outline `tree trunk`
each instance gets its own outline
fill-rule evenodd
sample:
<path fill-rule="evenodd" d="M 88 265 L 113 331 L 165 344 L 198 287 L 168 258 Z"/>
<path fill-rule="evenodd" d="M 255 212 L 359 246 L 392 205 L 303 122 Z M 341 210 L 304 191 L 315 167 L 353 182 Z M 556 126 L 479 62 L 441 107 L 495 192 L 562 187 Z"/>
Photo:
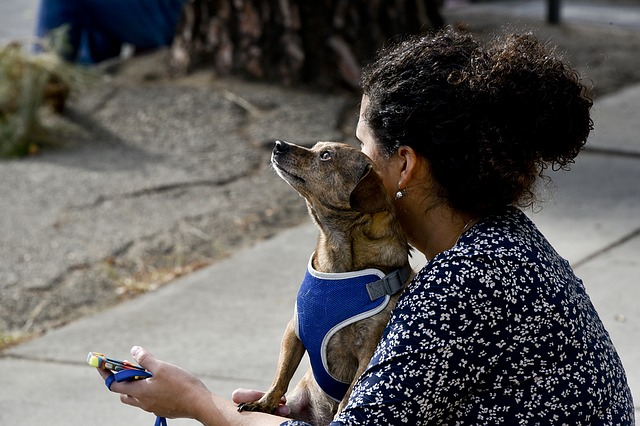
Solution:
<path fill-rule="evenodd" d="M 444 23 L 438 11 L 439 0 L 189 0 L 184 7 L 171 50 L 171 68 L 173 73 L 182 74 L 197 66 L 211 66 L 220 75 L 237 75 L 248 78 L 279 82 L 284 84 L 307 83 L 326 87 L 345 86 L 351 88 L 359 87 L 361 65 L 372 58 L 378 48 L 394 36 L 418 33 L 440 28 Z"/>

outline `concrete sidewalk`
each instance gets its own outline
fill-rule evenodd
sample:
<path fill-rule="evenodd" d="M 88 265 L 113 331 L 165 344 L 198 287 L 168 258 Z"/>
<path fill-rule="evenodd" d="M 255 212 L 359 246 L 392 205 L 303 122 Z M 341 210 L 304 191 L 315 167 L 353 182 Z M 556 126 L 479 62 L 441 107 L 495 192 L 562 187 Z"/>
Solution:
<path fill-rule="evenodd" d="M 282 332 L 291 315 L 298 284 L 315 241 L 316 229 L 310 223 L 282 233 L 211 267 L 199 271 L 153 293 L 147 294 L 94 316 L 82 319 L 6 352 L 0 361 L 3 379 L 0 388 L 0 425 L 110 425 L 152 424 L 154 418 L 149 414 L 121 405 L 116 396 L 108 393 L 94 371 L 84 364 L 88 351 L 101 351 L 116 357 L 127 357 L 129 348 L 135 344 L 144 345 L 159 357 L 174 362 L 199 375 L 211 389 L 222 395 L 229 395 L 236 386 L 266 388 L 272 378 Z M 531 214 L 535 221 L 561 254 L 570 260 L 588 288 L 593 300 L 621 355 L 638 406 L 640 391 L 640 311 L 637 307 L 640 289 L 640 147 L 633 117 L 617 123 L 620 111 L 640 111 L 640 87 L 633 87 L 614 96 L 601 99 L 595 107 L 596 133 L 570 173 L 557 173 L 554 177 L 555 189 L 549 191 L 550 201 L 540 213 Z M 614 133 L 629 135 L 621 142 L 610 136 Z M 174 420 L 170 424 L 195 424 L 186 420 Z"/>
<path fill-rule="evenodd" d="M 611 4 L 611 2 L 590 2 L 571 0 L 560 0 L 560 18 L 562 23 L 585 24 L 623 28 L 638 28 L 640 24 L 640 9 L 637 4 L 628 3 L 618 4 Z M 499 0 L 468 3 L 470 2 L 450 0 L 445 2 L 445 12 L 451 12 L 457 9 L 462 9 L 473 14 L 483 15 L 490 14 L 498 16 L 508 16 L 512 21 L 521 18 L 531 18 L 546 22 L 548 10 L 548 0 L 542 0 Z"/>

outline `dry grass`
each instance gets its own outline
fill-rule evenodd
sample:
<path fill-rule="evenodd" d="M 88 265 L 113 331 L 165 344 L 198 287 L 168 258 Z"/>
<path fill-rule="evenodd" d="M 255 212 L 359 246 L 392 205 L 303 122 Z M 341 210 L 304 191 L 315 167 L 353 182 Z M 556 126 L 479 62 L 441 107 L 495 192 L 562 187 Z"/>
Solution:
<path fill-rule="evenodd" d="M 94 71 L 66 62 L 56 52 L 60 51 L 64 38 L 61 34 L 66 30 L 62 28 L 53 33 L 52 39 L 37 41 L 42 51 L 38 53 L 29 52 L 22 42 L 12 42 L 0 47 L 0 157 L 22 156 L 37 152 L 42 145 L 56 143 L 55 137 L 43 123 L 41 117 L 43 108 L 49 108 L 55 112 L 61 112 L 69 95 L 74 91 L 84 87 L 97 76 Z"/>

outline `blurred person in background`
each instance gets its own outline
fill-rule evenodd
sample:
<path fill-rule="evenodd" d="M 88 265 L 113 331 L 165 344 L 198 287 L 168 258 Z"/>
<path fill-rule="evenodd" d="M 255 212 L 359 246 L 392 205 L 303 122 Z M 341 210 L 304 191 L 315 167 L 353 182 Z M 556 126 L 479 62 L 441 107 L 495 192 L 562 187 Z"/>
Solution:
<path fill-rule="evenodd" d="M 185 0 L 41 0 L 36 21 L 36 35 L 41 38 L 45 37 L 53 30 L 62 26 L 68 26 L 68 39 L 67 48 L 59 53 L 67 60 L 87 65 L 94 64 L 119 56 L 124 44 L 130 45 L 138 52 L 154 49 L 168 45 L 172 42 L 177 23 Z"/>

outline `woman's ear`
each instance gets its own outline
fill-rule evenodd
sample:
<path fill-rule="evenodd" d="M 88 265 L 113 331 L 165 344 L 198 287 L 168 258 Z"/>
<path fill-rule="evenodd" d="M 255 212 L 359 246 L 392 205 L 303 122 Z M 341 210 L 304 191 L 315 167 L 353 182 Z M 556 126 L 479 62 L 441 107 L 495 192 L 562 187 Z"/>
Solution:
<path fill-rule="evenodd" d="M 410 183 L 416 179 L 419 174 L 420 170 L 421 159 L 415 151 L 410 146 L 401 145 L 396 152 L 400 162 L 400 178 L 398 184 L 398 189 L 404 189 L 408 187 Z"/>

